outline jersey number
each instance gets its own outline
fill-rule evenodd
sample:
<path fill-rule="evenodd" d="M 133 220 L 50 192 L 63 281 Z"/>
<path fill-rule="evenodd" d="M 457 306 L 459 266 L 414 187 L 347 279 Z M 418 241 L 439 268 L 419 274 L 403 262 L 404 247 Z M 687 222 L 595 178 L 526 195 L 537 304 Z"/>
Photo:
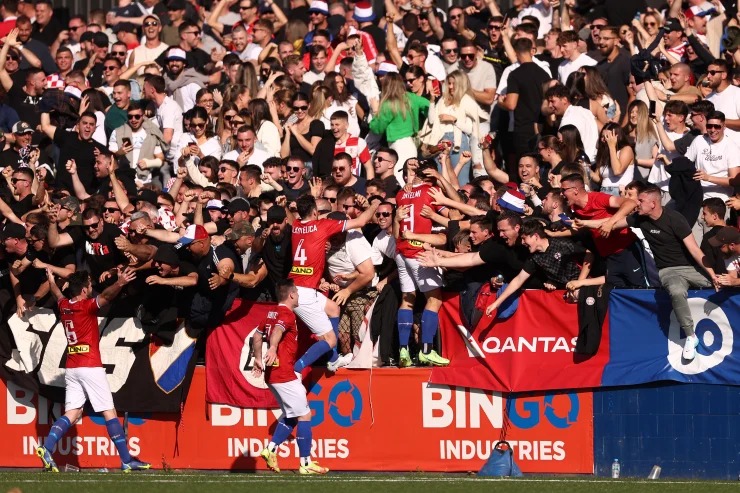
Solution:
<path fill-rule="evenodd" d="M 302 266 L 306 264 L 307 258 L 306 251 L 302 246 L 305 239 L 301 239 L 298 244 L 296 250 L 293 261 L 298 264 Z"/>
<path fill-rule="evenodd" d="M 410 204 L 409 206 L 409 210 L 408 217 L 404 218 L 402 222 L 406 223 L 406 227 L 402 228 L 406 231 L 408 231 L 415 232 L 414 227 L 414 220 L 415 216 L 414 209 L 414 204 Z"/>
<path fill-rule="evenodd" d="M 74 323 L 70 320 L 65 320 L 63 323 L 65 332 L 69 345 L 77 345 L 78 339 L 74 330 Z"/>

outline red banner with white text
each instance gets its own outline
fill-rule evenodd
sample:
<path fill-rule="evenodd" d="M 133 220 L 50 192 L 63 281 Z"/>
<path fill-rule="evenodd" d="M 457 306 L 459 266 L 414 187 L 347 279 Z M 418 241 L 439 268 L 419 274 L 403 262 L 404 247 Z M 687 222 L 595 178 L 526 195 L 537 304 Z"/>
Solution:
<path fill-rule="evenodd" d="M 430 369 L 414 369 L 340 370 L 334 375 L 315 369 L 306 380 L 313 419 L 313 457 L 333 470 L 400 471 L 478 471 L 484 463 L 506 424 L 508 410 L 507 440 L 513 445 L 516 460 L 525 473 L 593 473 L 593 401 L 591 392 L 550 393 L 522 396 L 509 400 L 495 392 L 428 383 Z M 195 373 L 183 414 L 129 415 L 127 439 L 133 453 L 151 462 L 155 468 L 246 470 L 264 469 L 259 453 L 269 440 L 280 410 L 247 409 L 215 404 L 205 405 L 205 369 L 198 367 Z M 0 467 L 40 467 L 34 449 L 47 435 L 54 417 L 60 416 L 61 406 L 11 383 L 0 383 L 0 433 L 4 440 L 0 452 Z M 114 446 L 108 437 L 102 416 L 86 416 L 58 444 L 53 456 L 61 467 L 69 463 L 83 468 L 120 467 Z M 293 436 L 279 449 L 280 468 L 294 471 L 298 466 L 297 446 Z"/>
<path fill-rule="evenodd" d="M 484 315 L 474 330 L 467 329 L 461 320 L 459 309 L 459 295 L 445 294 L 439 314 L 439 324 L 444 355 L 452 361 L 448 367 L 432 369 L 431 383 L 481 388 L 489 390 L 519 392 L 600 387 L 604 365 L 609 361 L 609 322 L 604 322 L 599 350 L 593 357 L 585 357 L 574 352 L 579 329 L 577 306 L 563 301 L 563 291 L 551 292 L 531 290 L 522 293 L 516 301 L 517 305 L 510 317 L 502 320 Z M 495 301 L 495 294 L 485 295 L 486 303 Z"/>

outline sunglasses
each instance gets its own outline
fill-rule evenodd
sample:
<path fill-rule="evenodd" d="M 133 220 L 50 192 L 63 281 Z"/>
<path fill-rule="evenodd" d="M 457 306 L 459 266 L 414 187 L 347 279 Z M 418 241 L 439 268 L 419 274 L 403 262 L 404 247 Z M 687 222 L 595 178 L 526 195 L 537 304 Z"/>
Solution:
<path fill-rule="evenodd" d="M 143 118 L 143 114 L 128 114 L 128 119 L 131 120 L 138 120 L 142 118 Z"/>
<path fill-rule="evenodd" d="M 720 124 L 711 124 L 707 123 L 706 125 L 706 129 L 714 129 L 718 130 L 722 128 L 722 125 Z"/>
<path fill-rule="evenodd" d="M 222 166 L 218 168 L 218 171 L 223 173 L 229 171 L 237 171 L 232 169 L 232 168 Z"/>
<path fill-rule="evenodd" d="M 489 25 L 488 28 L 490 30 L 499 31 L 501 30 L 503 26 L 501 25 Z"/>
<path fill-rule="evenodd" d="M 386 217 L 386 218 L 391 216 L 391 213 L 389 212 L 376 212 L 375 214 L 376 218 Z"/>
<path fill-rule="evenodd" d="M 190 125 L 191 128 L 196 128 L 200 129 L 201 128 L 205 128 L 206 123 L 197 123 L 191 122 Z"/>
<path fill-rule="evenodd" d="M 156 21 L 149 21 L 151 22 L 146 22 L 143 24 L 145 28 L 146 27 L 150 27 L 157 26 L 160 24 Z"/>
<path fill-rule="evenodd" d="M 707 73 L 708 74 L 713 76 L 719 73 L 723 73 L 726 71 L 718 70 L 708 70 Z"/>
<path fill-rule="evenodd" d="M 646 27 L 652 27 L 657 26 L 657 23 L 655 22 L 647 22 L 643 24 Z"/>
<path fill-rule="evenodd" d="M 450 18 L 452 20 L 458 19 L 462 16 L 460 15 L 451 15 Z"/>
<path fill-rule="evenodd" d="M 297 173 L 301 171 L 301 168 L 296 166 L 290 167 L 291 166 L 287 166 L 286 169 L 287 172 L 293 172 Z"/>
<path fill-rule="evenodd" d="M 68 29 L 70 31 L 75 31 L 84 27 L 85 26 L 69 26 Z"/>
<path fill-rule="evenodd" d="M 377 161 L 383 162 L 384 161 L 388 161 L 390 162 L 391 160 L 383 158 L 382 156 L 376 155 L 374 159 Z"/>
<path fill-rule="evenodd" d="M 415 78 L 405 79 L 406 84 L 411 84 L 419 78 L 417 77 L 413 77 Z"/>
<path fill-rule="evenodd" d="M 125 51 L 117 52 L 119 51 L 114 51 L 110 53 L 112 54 L 110 55 L 119 56 L 125 56 L 127 53 Z"/>
<path fill-rule="evenodd" d="M 7 59 L 17 61 L 21 60 L 20 59 L 20 57 L 16 55 L 12 54 L 8 54 L 7 57 Z"/>
<path fill-rule="evenodd" d="M 346 169 L 341 167 L 332 167 L 332 172 L 337 173 L 342 173 L 346 171 Z"/>
<path fill-rule="evenodd" d="M 111 213 L 120 212 L 120 209 L 118 208 L 106 207 L 104 210 L 109 213 Z"/>
<path fill-rule="evenodd" d="M 443 53 L 448 54 L 456 53 L 457 51 L 457 49 L 445 49 L 444 48 Z"/>
<path fill-rule="evenodd" d="M 306 111 L 308 107 L 307 105 L 305 106 L 294 106 L 292 107 L 294 111 Z"/>
<path fill-rule="evenodd" d="M 84 225 L 83 223 L 83 227 L 87 229 L 97 229 L 100 223 L 100 221 L 98 221 L 96 222 L 88 225 Z"/>
<path fill-rule="evenodd" d="M 25 240 L 30 243 L 38 242 L 39 241 L 43 241 L 40 239 L 35 239 L 30 237 L 26 237 Z"/>
<path fill-rule="evenodd" d="M 104 66 L 104 71 L 110 71 L 114 70 L 118 68 L 117 66 L 110 65 L 108 66 Z"/>
<path fill-rule="evenodd" d="M 336 203 L 337 199 L 336 197 L 332 198 L 326 197 L 321 197 L 326 200 L 328 200 L 331 204 Z"/>
<path fill-rule="evenodd" d="M 591 28 L 593 30 L 599 30 L 607 24 L 603 24 L 605 25 L 592 25 Z"/>
<path fill-rule="evenodd" d="M 474 54 L 476 53 L 461 53 L 460 56 L 463 59 L 474 59 L 476 55 Z"/>

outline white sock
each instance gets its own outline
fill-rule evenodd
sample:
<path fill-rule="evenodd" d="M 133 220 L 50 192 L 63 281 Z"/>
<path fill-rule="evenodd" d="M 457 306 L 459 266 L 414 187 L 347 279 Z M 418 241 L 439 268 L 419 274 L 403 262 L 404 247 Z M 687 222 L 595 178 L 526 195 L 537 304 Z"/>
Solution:
<path fill-rule="evenodd" d="M 274 442 L 270 441 L 267 447 L 268 449 L 271 453 L 275 453 L 277 448 L 277 446 Z"/>
<path fill-rule="evenodd" d="M 308 466 L 311 462 L 311 461 L 310 457 L 301 457 L 300 459 L 302 467 L 303 466 Z"/>

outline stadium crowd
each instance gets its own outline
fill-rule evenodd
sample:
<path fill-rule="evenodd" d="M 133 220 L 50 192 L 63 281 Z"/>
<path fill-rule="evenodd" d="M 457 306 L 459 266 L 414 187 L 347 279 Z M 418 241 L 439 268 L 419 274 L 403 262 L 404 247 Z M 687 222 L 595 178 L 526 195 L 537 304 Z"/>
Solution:
<path fill-rule="evenodd" d="M 462 319 L 472 326 L 520 289 L 565 290 L 565 302 L 578 302 L 594 286 L 667 289 L 685 337 L 684 358 L 693 359 L 697 340 L 687 300 L 687 289 L 739 287 L 740 241 L 736 212 L 740 204 L 740 15 L 718 0 L 674 0 L 663 8 L 646 7 L 645 1 L 515 0 L 507 11 L 494 0 L 470 0 L 452 7 L 429 0 L 388 0 L 384 3 L 290 0 L 290 5 L 254 0 L 119 0 L 115 9 L 70 16 L 47 1 L 0 1 L 0 143 L 3 286 L 23 318 L 32 306 L 54 307 L 47 271 L 61 288 L 77 269 L 89 270 L 96 293 L 137 272 L 122 294 L 145 293 L 141 321 L 156 327 L 163 317 L 186 318 L 194 333 L 217 326 L 234 300 L 276 301 L 275 284 L 289 276 L 298 288 L 297 313 L 322 343 L 296 364 L 298 371 L 331 350 L 330 369 L 348 365 L 366 311 L 374 303 L 370 334 L 379 341 L 382 365 L 447 364 L 435 340 L 443 289 L 460 293 Z M 475 303 L 482 288 L 502 291 L 488 307 Z"/>

